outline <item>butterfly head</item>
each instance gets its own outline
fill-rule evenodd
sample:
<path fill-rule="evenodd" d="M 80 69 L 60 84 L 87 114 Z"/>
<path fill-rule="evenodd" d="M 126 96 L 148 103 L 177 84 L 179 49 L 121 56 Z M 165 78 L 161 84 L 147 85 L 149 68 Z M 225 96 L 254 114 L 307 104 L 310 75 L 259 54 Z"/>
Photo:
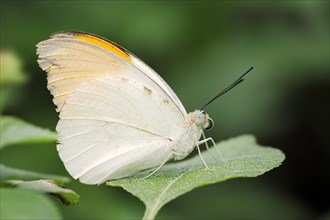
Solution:
<path fill-rule="evenodd" d="M 192 120 L 196 125 L 196 126 L 201 128 L 204 129 L 210 129 L 214 126 L 214 122 L 213 121 L 205 111 L 201 110 L 196 110 L 190 114 L 192 114 Z"/>

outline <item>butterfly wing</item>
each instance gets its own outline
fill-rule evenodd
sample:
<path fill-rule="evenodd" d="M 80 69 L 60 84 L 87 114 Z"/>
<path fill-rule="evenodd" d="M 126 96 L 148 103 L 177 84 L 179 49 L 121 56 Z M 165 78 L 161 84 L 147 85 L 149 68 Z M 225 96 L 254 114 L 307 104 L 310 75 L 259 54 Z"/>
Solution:
<path fill-rule="evenodd" d="M 39 64 L 48 74 L 48 87 L 54 97 L 54 101 L 60 114 L 60 119 L 56 129 L 59 134 L 59 143 L 57 148 L 67 170 L 75 179 L 79 178 L 81 182 L 89 184 L 98 184 L 110 179 L 114 179 L 127 176 L 148 168 L 160 165 L 172 151 L 170 137 L 183 127 L 185 120 L 184 116 L 186 113 L 180 101 L 166 83 L 154 72 L 139 60 L 125 50 L 116 45 L 95 36 L 69 32 L 56 35 L 50 39 L 38 44 Z M 87 39 L 76 39 L 75 36 L 85 36 Z"/>
<path fill-rule="evenodd" d="M 48 88 L 54 97 L 54 102 L 57 106 L 57 111 L 60 111 L 68 95 L 82 82 L 87 81 L 96 77 L 111 74 L 115 74 L 142 81 L 146 85 L 159 87 L 177 107 L 181 112 L 184 117 L 187 114 L 185 109 L 176 95 L 163 79 L 153 70 L 130 52 L 118 45 L 112 42 L 92 34 L 77 32 L 61 32 L 51 36 L 51 39 L 40 42 L 37 46 L 37 53 L 39 57 L 38 62 L 40 67 L 48 73 Z"/>
<path fill-rule="evenodd" d="M 167 97 L 152 90 L 146 90 L 145 86 L 131 79 L 111 76 L 103 76 L 79 85 L 73 93 L 68 96 L 67 100 L 60 113 L 60 120 L 57 127 L 60 143 L 58 147 L 59 154 L 67 169 L 74 178 L 79 178 L 82 183 L 99 183 L 109 179 L 114 179 L 126 176 L 151 167 L 160 165 L 171 152 L 169 136 L 178 129 L 177 125 L 182 119 L 174 103 L 162 101 Z"/>

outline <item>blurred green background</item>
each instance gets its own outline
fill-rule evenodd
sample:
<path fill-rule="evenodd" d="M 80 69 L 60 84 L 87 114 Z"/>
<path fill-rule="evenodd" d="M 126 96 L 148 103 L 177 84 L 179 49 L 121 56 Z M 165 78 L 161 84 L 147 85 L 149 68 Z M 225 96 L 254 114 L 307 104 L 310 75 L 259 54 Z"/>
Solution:
<path fill-rule="evenodd" d="M 282 166 L 260 177 L 253 179 L 237 179 L 201 188 L 180 197 L 163 208 L 159 214 L 158 219 L 323 219 L 330 218 L 329 161 L 330 110 L 329 37 L 329 1 L 205 1 L 201 2 L 189 1 L 180 2 L 122 1 L 8 1 L 1 0 L 1 51 L 13 51 L 21 61 L 22 81 L 9 91 L 4 89 L 11 80 L 2 76 L 2 114 L 17 116 L 34 124 L 54 130 L 58 119 L 52 99 L 46 87 L 46 75 L 37 65 L 35 44 L 46 39 L 54 32 L 66 30 L 86 31 L 102 36 L 118 43 L 132 52 L 157 71 L 175 91 L 188 111 L 199 108 L 210 98 L 230 83 L 251 66 L 256 67 L 244 83 L 209 106 L 205 109 L 215 122 L 215 128 L 206 134 L 217 141 L 246 133 L 254 134 L 262 145 L 274 146 L 283 150 L 287 157 Z M 67 186 L 82 195 L 80 205 L 67 207 L 56 201 L 65 219 L 135 219 L 143 217 L 144 205 L 134 197 L 120 189 L 101 186 L 87 186 L 74 181 Z M 6 149 L 1 152 L 1 164 L 42 172 L 67 175 L 56 151 L 55 143 L 46 145 L 42 144 L 24 145 Z M 6 59 L 1 59 L 2 66 Z"/>

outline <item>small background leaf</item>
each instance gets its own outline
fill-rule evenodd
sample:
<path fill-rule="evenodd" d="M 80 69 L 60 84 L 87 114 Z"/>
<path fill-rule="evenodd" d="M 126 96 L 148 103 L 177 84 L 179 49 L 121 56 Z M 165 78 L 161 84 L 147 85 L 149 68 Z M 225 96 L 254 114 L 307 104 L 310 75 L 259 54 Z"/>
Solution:
<path fill-rule="evenodd" d="M 49 199 L 47 195 L 42 194 L 30 191 L 20 189 L 16 189 L 0 188 L 0 219 L 62 219 L 58 209 L 51 199 Z"/>
<path fill-rule="evenodd" d="M 58 197 L 61 201 L 67 205 L 72 204 L 77 204 L 79 201 L 79 195 L 75 192 L 69 189 L 64 188 L 57 185 L 57 184 L 50 180 L 44 180 L 26 181 L 13 180 L 8 182 L 12 185 L 12 187 L 29 190 L 37 192 L 45 193 L 49 193 L 54 195 Z"/>
<path fill-rule="evenodd" d="M 166 165 L 152 176 L 145 179 L 141 179 L 148 174 L 146 172 L 129 178 L 107 182 L 111 186 L 118 186 L 123 188 L 137 197 L 145 203 L 146 209 L 144 219 L 153 219 L 162 206 L 179 196 L 197 187 L 218 182 L 224 181 L 228 179 L 242 177 L 256 177 L 280 165 L 286 156 L 279 150 L 269 147 L 262 147 L 256 143 L 255 137 L 248 135 L 244 135 L 239 137 L 230 139 L 217 144 L 216 148 L 220 151 L 225 161 L 219 161 L 214 158 L 218 157 L 215 148 L 211 148 L 211 152 L 204 152 L 203 157 L 209 165 L 210 170 L 205 169 L 204 165 L 198 155 L 178 163 L 174 163 Z"/>
<path fill-rule="evenodd" d="M 9 107 L 14 107 L 22 98 L 22 91 L 20 91 L 21 85 L 27 81 L 27 74 L 23 70 L 22 65 L 22 61 L 19 57 L 14 51 L 10 50 L 0 50 L 0 57 L 1 61 L 0 66 L 1 71 L 0 72 L 1 77 L 0 78 L 0 112 L 1 112 Z"/>
<path fill-rule="evenodd" d="M 13 180 L 29 180 L 48 179 L 53 180 L 55 183 L 60 184 L 68 183 L 70 180 L 70 178 L 62 176 L 41 173 L 25 170 L 14 168 L 9 167 L 2 164 L 0 164 L 0 181 Z"/>
<path fill-rule="evenodd" d="M 4 147 L 12 144 L 32 142 L 36 142 L 55 141 L 57 137 L 56 133 L 49 130 L 38 127 L 15 117 L 9 116 L 2 116 L 0 122 L 0 128 L 1 132 L 0 137 L 0 150 Z"/>

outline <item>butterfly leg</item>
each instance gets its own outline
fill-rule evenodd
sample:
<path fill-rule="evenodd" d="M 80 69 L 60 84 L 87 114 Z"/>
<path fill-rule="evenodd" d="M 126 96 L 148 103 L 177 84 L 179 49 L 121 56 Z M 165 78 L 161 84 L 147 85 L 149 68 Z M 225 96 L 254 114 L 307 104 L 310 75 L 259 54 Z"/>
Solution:
<path fill-rule="evenodd" d="M 203 140 L 201 141 L 196 141 L 196 147 L 198 151 L 198 153 L 203 163 L 206 168 L 206 169 L 210 169 L 209 168 L 204 159 L 201 153 L 201 151 L 199 145 L 204 143 Z"/>
<path fill-rule="evenodd" d="M 203 134 L 202 132 L 203 136 L 204 139 L 197 142 L 198 145 L 203 144 L 205 143 L 207 147 L 208 152 L 209 150 L 208 145 L 206 143 L 209 141 L 211 141 L 214 147 L 221 159 L 221 161 L 225 162 L 225 161 L 222 156 L 222 155 L 218 149 L 217 150 L 216 145 L 213 139 L 214 138 L 208 137 L 210 138 L 205 138 L 204 132 Z"/>
<path fill-rule="evenodd" d="M 161 164 L 154 170 L 146 176 L 141 179 L 145 179 L 151 176 L 159 170 L 171 157 L 172 159 L 172 157 L 175 153 L 176 152 L 172 151 L 171 152 Z"/>
<path fill-rule="evenodd" d="M 209 146 L 206 140 L 205 145 L 207 150 L 209 150 Z M 206 137 L 203 131 L 202 130 L 202 135 L 204 141 L 206 138 Z"/>
<path fill-rule="evenodd" d="M 207 150 L 212 156 L 216 161 L 217 159 L 217 158 L 210 150 L 208 143 L 208 141 L 205 141 L 205 145 Z M 207 140 L 206 139 L 204 132 L 202 130 L 202 136 L 203 140 Z M 211 138 L 213 142 L 212 142 L 214 145 L 215 146 L 213 139 Z"/>

